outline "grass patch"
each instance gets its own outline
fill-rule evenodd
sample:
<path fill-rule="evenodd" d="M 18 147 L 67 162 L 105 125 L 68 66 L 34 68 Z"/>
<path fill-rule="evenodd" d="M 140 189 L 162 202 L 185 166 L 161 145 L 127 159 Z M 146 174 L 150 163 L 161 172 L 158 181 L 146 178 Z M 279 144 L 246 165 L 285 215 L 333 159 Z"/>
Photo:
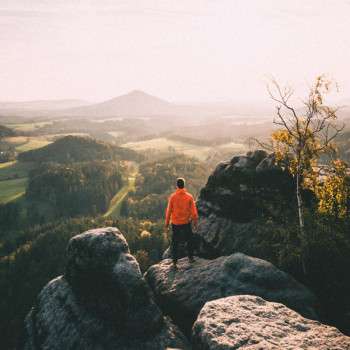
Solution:
<path fill-rule="evenodd" d="M 0 172 L 2 168 L 3 169 L 10 167 L 18 161 L 8 161 L 10 162 L 0 163 Z"/>
<path fill-rule="evenodd" d="M 224 152 L 241 153 L 245 152 L 246 147 L 242 144 L 232 142 L 218 146 L 205 146 L 195 145 L 178 141 L 172 140 L 165 138 L 154 138 L 154 139 L 136 142 L 130 142 L 121 146 L 125 147 L 130 148 L 136 151 L 145 151 L 148 149 L 156 149 L 161 151 L 174 150 L 178 153 L 182 153 L 188 156 L 196 158 L 203 161 L 207 159 L 214 152 Z"/>
<path fill-rule="evenodd" d="M 12 201 L 16 200 L 25 194 L 28 181 L 28 175 L 29 171 L 34 167 L 34 163 L 13 161 L 14 162 L 9 162 L 0 164 L 0 204 L 5 204 Z"/>
<path fill-rule="evenodd" d="M 21 179 L 17 179 L 2 181 L 0 181 L 0 204 L 5 204 L 11 201 L 15 200 L 24 195 L 27 185 L 28 179 L 26 178 L 19 178 Z"/>
<path fill-rule="evenodd" d="M 44 122 L 26 123 L 10 124 L 6 124 L 6 126 L 13 129 L 17 131 L 22 131 L 24 132 L 33 131 L 42 127 L 52 124 L 52 121 L 48 122 Z"/>
<path fill-rule="evenodd" d="M 8 137 L 4 138 L 4 141 L 14 146 L 18 146 L 27 143 L 29 138 L 25 136 L 14 136 L 12 137 Z"/>
<path fill-rule="evenodd" d="M 154 149 L 162 151 L 167 151 L 172 149 L 179 153 L 181 153 L 201 159 L 205 159 L 210 149 L 210 147 L 194 145 L 167 139 L 168 138 L 156 138 L 154 139 L 136 142 L 130 142 L 121 146 L 133 149 L 136 151 L 145 151 L 148 149 Z"/>
<path fill-rule="evenodd" d="M 11 161 L 13 162 L 9 162 L 0 164 L 0 181 L 15 179 L 23 178 L 28 176 L 29 171 L 33 168 L 34 164 L 29 162 L 25 162 Z"/>
<path fill-rule="evenodd" d="M 123 201 L 129 192 L 135 188 L 135 176 L 130 176 L 128 179 L 128 183 L 122 187 L 112 199 L 108 210 L 103 216 L 104 217 L 110 217 L 114 219 L 119 217 L 120 215 L 120 211 L 121 205 Z"/>
<path fill-rule="evenodd" d="M 36 149 L 43 147 L 47 145 L 52 142 L 46 139 L 42 138 L 29 138 L 29 139 L 26 143 L 16 147 L 16 150 L 19 152 L 23 152 L 31 150 Z"/>
<path fill-rule="evenodd" d="M 43 147 L 47 145 L 52 142 L 47 137 L 43 136 L 33 137 L 20 136 L 16 136 L 14 137 L 8 137 L 4 139 L 4 141 L 14 146 L 18 153 L 19 152 L 23 152 Z"/>

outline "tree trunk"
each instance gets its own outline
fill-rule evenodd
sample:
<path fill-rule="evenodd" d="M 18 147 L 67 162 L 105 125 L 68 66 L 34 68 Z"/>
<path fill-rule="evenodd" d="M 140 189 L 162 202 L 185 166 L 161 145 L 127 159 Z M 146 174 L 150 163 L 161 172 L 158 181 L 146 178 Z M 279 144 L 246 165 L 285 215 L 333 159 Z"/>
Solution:
<path fill-rule="evenodd" d="M 300 170 L 297 171 L 296 180 L 296 188 L 297 204 L 298 210 L 299 228 L 299 232 L 301 247 L 301 260 L 303 272 L 306 276 L 306 251 L 307 243 L 305 234 L 304 223 L 303 206 L 303 202 L 301 194 L 301 185 L 300 183 L 301 179 Z"/>
<path fill-rule="evenodd" d="M 304 230 L 304 226 L 303 207 L 303 203 L 301 195 L 300 177 L 301 177 L 299 173 L 298 173 L 296 177 L 296 189 L 297 203 L 298 209 L 299 227 L 300 231 L 303 232 Z"/>

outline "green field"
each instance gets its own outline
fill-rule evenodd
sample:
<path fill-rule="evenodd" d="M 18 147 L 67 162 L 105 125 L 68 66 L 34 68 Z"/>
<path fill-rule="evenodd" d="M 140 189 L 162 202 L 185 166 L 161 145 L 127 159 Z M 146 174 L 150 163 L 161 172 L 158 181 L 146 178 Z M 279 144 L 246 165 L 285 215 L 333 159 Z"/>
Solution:
<path fill-rule="evenodd" d="M 9 161 L 11 162 L 0 163 L 0 172 L 2 168 L 3 169 L 10 167 L 17 162 L 15 161 Z"/>
<path fill-rule="evenodd" d="M 145 151 L 148 149 L 154 149 L 162 151 L 166 151 L 172 149 L 179 153 L 182 153 L 189 156 L 198 158 L 200 160 L 205 160 L 209 157 L 214 153 L 219 152 L 230 152 L 233 154 L 241 153 L 245 152 L 246 148 L 243 144 L 237 143 L 232 142 L 218 146 L 202 146 L 166 139 L 168 138 L 157 138 L 149 140 L 136 142 L 130 142 L 123 145 L 122 146 L 133 149 L 136 151 Z"/>
<path fill-rule="evenodd" d="M 33 137 L 19 136 L 16 136 L 12 137 L 8 137 L 4 139 L 4 141 L 14 146 L 15 148 L 18 152 L 22 152 L 43 147 L 52 142 L 52 141 L 47 138 L 43 136 Z"/>
<path fill-rule="evenodd" d="M 27 177 L 29 172 L 32 168 L 33 164 L 28 162 L 24 162 L 12 161 L 13 162 L 9 162 L 0 164 L 0 181 L 15 179 Z"/>
<path fill-rule="evenodd" d="M 14 162 L 9 162 L 0 164 L 0 204 L 7 203 L 16 199 L 22 196 L 25 192 L 28 180 L 28 175 L 29 171 L 33 168 L 33 163 L 13 161 Z"/>
<path fill-rule="evenodd" d="M 123 201 L 129 192 L 135 188 L 135 176 L 130 176 L 128 179 L 128 183 L 121 188 L 118 192 L 112 199 L 110 203 L 110 206 L 108 210 L 103 216 L 106 217 L 110 217 L 114 219 L 119 217 L 121 205 Z"/>
<path fill-rule="evenodd" d="M 4 181 L 0 181 L 0 204 L 4 204 L 14 200 L 24 195 L 26 188 L 28 179 L 26 178 L 21 178 L 19 179 L 10 180 Z"/>
<path fill-rule="evenodd" d="M 33 131 L 42 127 L 46 125 L 52 124 L 52 121 L 48 122 L 43 122 L 29 123 L 11 124 L 6 124 L 6 126 L 13 129 L 17 131 L 21 131 L 25 132 L 29 131 Z"/>
<path fill-rule="evenodd" d="M 19 152 L 23 152 L 39 148 L 43 147 L 47 145 L 51 142 L 46 139 L 40 138 L 30 138 L 26 143 L 16 147 L 16 150 Z"/>

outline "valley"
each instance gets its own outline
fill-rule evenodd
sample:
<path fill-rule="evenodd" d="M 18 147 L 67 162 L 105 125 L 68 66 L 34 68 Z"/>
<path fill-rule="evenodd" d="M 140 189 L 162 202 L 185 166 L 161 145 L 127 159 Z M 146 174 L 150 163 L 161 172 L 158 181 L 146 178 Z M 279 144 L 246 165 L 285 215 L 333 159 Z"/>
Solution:
<path fill-rule="evenodd" d="M 300 247 L 295 234 L 298 230 L 294 209 L 295 205 L 289 177 L 273 169 L 269 172 L 257 172 L 254 167 L 267 155 L 263 151 L 253 152 L 258 146 L 254 139 L 265 142 L 276 129 L 264 110 L 260 115 L 231 114 L 229 110 L 211 109 L 202 115 L 199 108 L 179 109 L 141 92 L 133 93 L 99 105 L 78 107 L 35 114 L 35 110 L 13 117 L 13 122 L 0 116 L 4 125 L 0 130 L 0 155 L 0 291 L 0 298 L 10 300 L 10 304 L 0 305 L 0 331 L 7 336 L 9 346 L 13 345 L 19 335 L 23 319 L 35 297 L 46 282 L 63 272 L 65 247 L 71 237 L 86 230 L 107 226 L 118 227 L 124 234 L 142 272 L 159 263 L 169 244 L 169 238 L 164 231 L 164 214 L 169 196 L 174 189 L 174 180 L 181 175 L 187 179 L 187 187 L 199 204 L 202 225 L 197 232 L 205 238 L 208 231 L 216 234 L 214 241 L 205 242 L 206 250 L 197 253 L 212 258 L 230 254 L 236 250 L 270 261 L 307 285 L 324 303 L 323 319 L 347 332 L 347 317 L 342 308 L 347 302 L 344 297 L 349 286 L 342 267 L 346 265 L 349 243 L 347 219 L 339 219 L 335 240 L 333 218 L 316 212 L 313 194 L 305 194 L 310 250 L 310 278 L 306 278 L 300 267 Z M 342 159 L 347 160 L 349 153 L 348 130 L 337 141 Z M 329 265 L 314 267 L 320 256 L 332 256 L 335 251 L 337 258 Z M 144 108 L 136 107 L 122 117 L 116 113 L 125 108 L 128 99 Z M 343 294 L 330 289 L 335 285 L 332 268 L 342 281 Z M 159 103 L 165 111 L 163 116 L 148 113 Z M 222 175 L 216 166 L 223 163 L 229 173 Z M 337 295 L 337 301 L 327 301 L 327 294 Z M 175 119 L 172 115 L 173 110 L 182 111 Z M 326 279 L 328 287 L 323 287 L 321 282 Z M 236 240 L 232 240 L 228 231 L 232 232 Z M 317 271 L 323 271 L 322 279 Z M 16 305 L 15 313 L 10 305 Z M 10 295 L 12 289 L 19 291 Z"/>

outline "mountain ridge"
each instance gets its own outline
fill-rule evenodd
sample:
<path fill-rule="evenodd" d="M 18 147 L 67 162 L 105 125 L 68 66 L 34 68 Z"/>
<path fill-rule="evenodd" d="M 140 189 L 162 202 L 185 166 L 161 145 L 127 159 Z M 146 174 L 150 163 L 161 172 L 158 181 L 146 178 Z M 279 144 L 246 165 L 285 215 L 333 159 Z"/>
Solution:
<path fill-rule="evenodd" d="M 195 106 L 178 105 L 147 93 L 141 90 L 133 90 L 127 93 L 107 100 L 99 103 L 65 110 L 64 113 L 68 116 L 99 117 L 143 117 L 174 116 L 178 117 L 192 115 L 204 110 L 203 108 Z"/>
<path fill-rule="evenodd" d="M 200 117 L 216 117 L 238 115 L 265 115 L 270 110 L 263 106 L 254 106 L 254 104 L 221 103 L 191 104 L 174 103 L 145 92 L 141 90 L 132 90 L 125 94 L 96 103 L 89 103 L 84 101 L 79 105 L 65 107 L 63 106 L 55 106 L 55 108 L 33 108 L 33 104 L 41 107 L 49 102 L 56 104 L 62 101 L 70 101 L 73 103 L 81 100 L 45 100 L 17 102 L 0 102 L 0 115 L 30 117 L 53 117 L 60 118 L 64 117 L 93 118 L 107 118 L 130 117 L 142 118 L 173 117 L 181 118 Z M 25 108 L 20 108 L 23 104 Z M 27 103 L 30 105 L 28 109 Z"/>
<path fill-rule="evenodd" d="M 86 100 L 76 99 L 43 99 L 35 100 L 13 101 L 0 101 L 0 110 L 6 109 L 11 110 L 15 109 L 16 110 L 22 110 L 20 109 L 27 110 L 53 110 L 70 108 L 85 105 L 90 103 Z"/>

